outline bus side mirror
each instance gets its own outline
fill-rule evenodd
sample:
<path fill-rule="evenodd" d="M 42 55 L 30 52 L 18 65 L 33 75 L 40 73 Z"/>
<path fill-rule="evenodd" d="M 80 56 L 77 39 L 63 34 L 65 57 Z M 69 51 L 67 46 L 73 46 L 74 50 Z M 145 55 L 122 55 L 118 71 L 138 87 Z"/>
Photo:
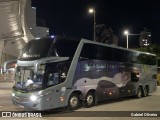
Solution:
<path fill-rule="evenodd" d="M 138 82 L 139 81 L 139 77 L 140 77 L 139 73 L 131 73 L 131 82 Z"/>

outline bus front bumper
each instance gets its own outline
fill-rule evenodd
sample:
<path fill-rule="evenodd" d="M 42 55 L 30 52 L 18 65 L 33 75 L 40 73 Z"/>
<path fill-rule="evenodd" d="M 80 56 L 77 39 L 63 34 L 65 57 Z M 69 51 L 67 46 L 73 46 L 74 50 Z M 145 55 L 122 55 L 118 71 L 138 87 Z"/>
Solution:
<path fill-rule="evenodd" d="M 41 100 L 36 99 L 38 100 L 34 101 L 30 100 L 30 98 L 26 98 L 14 96 L 12 96 L 12 102 L 13 104 L 25 109 L 34 110 L 42 110 L 42 108 L 40 104 L 39 105 L 40 101 Z"/>

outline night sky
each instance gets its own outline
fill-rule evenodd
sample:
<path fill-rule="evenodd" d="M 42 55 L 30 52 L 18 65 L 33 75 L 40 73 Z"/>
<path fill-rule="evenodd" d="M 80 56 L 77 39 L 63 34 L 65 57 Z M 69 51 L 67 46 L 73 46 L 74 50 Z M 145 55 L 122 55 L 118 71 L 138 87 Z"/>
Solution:
<path fill-rule="evenodd" d="M 37 17 L 40 18 L 45 19 L 48 27 L 50 28 L 50 34 L 59 35 L 66 35 L 84 38 L 91 39 L 92 39 L 93 33 L 93 15 L 88 13 L 88 9 L 91 7 L 94 7 L 96 11 L 96 24 L 104 24 L 108 27 L 112 28 L 113 32 L 118 36 L 120 46 L 124 45 L 126 41 L 126 37 L 123 35 L 123 31 L 127 29 L 129 30 L 131 34 L 139 34 L 144 28 L 145 27 L 151 30 L 153 43 L 157 43 L 156 44 L 160 43 L 160 6 L 158 2 L 158 0 L 134 0 L 130 1 L 130 0 L 126 1 L 122 0 L 32 0 L 32 6 L 38 7 L 37 8 Z M 132 47 L 132 44 L 137 43 L 138 43 L 139 36 L 129 36 L 129 43 Z"/>

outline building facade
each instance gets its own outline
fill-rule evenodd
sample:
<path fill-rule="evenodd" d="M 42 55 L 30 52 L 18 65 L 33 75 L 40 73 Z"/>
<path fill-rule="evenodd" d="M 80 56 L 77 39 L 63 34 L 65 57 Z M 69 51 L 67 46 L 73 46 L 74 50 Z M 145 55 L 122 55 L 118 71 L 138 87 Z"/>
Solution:
<path fill-rule="evenodd" d="M 139 45 L 140 47 L 147 46 L 151 45 L 152 41 L 151 36 L 151 31 L 149 29 L 145 28 L 144 29 L 144 30 L 140 32 Z"/>

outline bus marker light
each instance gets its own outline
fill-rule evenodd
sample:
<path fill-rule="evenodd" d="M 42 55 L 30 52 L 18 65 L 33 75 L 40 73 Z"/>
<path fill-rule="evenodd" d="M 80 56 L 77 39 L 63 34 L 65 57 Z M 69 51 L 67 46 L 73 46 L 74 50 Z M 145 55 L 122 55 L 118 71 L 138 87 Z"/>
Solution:
<path fill-rule="evenodd" d="M 62 102 L 64 101 L 64 97 L 62 95 L 60 98 L 61 103 Z"/>

